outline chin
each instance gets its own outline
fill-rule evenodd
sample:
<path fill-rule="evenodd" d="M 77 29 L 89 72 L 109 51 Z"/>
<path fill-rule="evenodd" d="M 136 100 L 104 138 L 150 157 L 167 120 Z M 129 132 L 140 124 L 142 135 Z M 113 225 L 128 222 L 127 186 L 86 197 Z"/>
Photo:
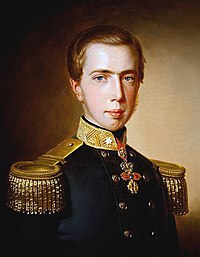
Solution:
<path fill-rule="evenodd" d="M 124 126 L 125 123 L 119 122 L 118 121 L 116 125 L 116 121 L 115 123 L 111 125 L 106 127 L 106 129 L 107 129 L 114 132 L 115 131 L 119 130 L 120 129 Z"/>

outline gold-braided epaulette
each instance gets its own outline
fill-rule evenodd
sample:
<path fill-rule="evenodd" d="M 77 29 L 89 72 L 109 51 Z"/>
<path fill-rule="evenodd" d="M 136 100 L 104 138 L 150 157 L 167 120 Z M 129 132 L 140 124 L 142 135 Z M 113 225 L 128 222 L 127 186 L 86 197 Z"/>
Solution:
<path fill-rule="evenodd" d="M 181 165 L 169 162 L 162 161 L 153 159 L 150 160 L 159 167 L 158 168 L 158 169 L 161 175 L 168 194 L 168 198 L 169 202 L 170 212 L 175 215 L 184 215 L 189 212 L 188 207 L 188 203 L 187 184 L 185 179 L 185 175 L 186 169 Z"/>
<path fill-rule="evenodd" d="M 23 161 L 17 162 L 12 165 L 10 169 L 9 175 L 8 192 L 7 203 L 8 207 L 15 211 L 30 214 L 47 214 L 59 212 L 63 209 L 65 205 L 64 196 L 64 185 L 63 174 L 61 170 L 61 164 L 66 163 L 65 158 L 82 145 L 84 143 L 80 140 L 75 138 L 70 138 L 63 141 L 56 146 L 45 154 L 40 156 L 34 161 Z"/>

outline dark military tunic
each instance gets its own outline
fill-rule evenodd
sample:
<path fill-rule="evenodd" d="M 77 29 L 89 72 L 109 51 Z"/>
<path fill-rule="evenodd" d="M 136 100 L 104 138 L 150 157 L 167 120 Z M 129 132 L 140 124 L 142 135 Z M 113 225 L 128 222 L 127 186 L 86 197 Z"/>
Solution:
<path fill-rule="evenodd" d="M 167 256 L 179 256 L 179 243 L 174 216 L 170 213 L 169 208 L 167 194 L 163 181 L 156 165 L 128 145 L 126 145 L 127 157 L 127 161 L 133 164 L 133 170 L 138 177 L 136 180 L 136 189 L 133 193 L 127 187 L 129 180 L 121 175 L 123 171 L 121 164 L 123 161 L 119 156 L 117 150 L 110 150 L 110 148 L 102 147 L 92 138 L 92 147 L 85 136 L 85 142 L 65 159 L 66 163 L 62 165 L 62 171 L 64 175 L 65 187 L 65 208 L 59 213 L 43 215 L 28 215 L 23 213 L 13 214 L 11 210 L 13 237 L 13 242 L 22 243 L 25 245 L 19 248 L 24 248 L 26 252 L 32 252 L 56 256 L 114 256 L 118 257 L 127 256 Z M 120 138 L 123 133 L 125 128 L 113 134 L 110 131 L 110 139 L 106 141 L 108 145 L 116 136 Z M 83 118 L 82 122 L 88 124 L 96 129 L 96 127 L 90 124 Z"/>
<path fill-rule="evenodd" d="M 174 222 L 174 218 L 167 213 L 166 198 L 160 175 L 150 162 L 131 148 L 127 147 L 129 158 L 135 165 L 135 169 L 140 173 L 142 177 L 138 183 L 139 189 L 137 193 L 133 194 L 127 190 L 126 182 L 119 177 L 121 172 L 120 165 L 121 161 L 116 152 L 112 151 L 98 150 L 84 145 L 68 157 L 68 162 L 64 168 L 64 172 L 68 180 L 70 192 L 70 206 L 71 212 L 68 217 L 63 216 L 60 222 L 58 232 L 59 243 L 63 252 L 67 252 L 67 244 L 65 247 L 65 242 L 71 242 L 73 247 L 81 251 L 91 252 L 95 254 L 99 253 L 114 252 L 123 254 L 128 253 L 162 253 L 163 249 L 167 250 L 177 243 L 176 232 Z"/>

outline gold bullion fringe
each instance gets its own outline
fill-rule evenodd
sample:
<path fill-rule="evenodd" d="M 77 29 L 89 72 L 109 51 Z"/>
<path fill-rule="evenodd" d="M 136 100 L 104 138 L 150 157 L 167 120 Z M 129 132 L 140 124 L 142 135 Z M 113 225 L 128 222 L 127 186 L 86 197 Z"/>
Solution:
<path fill-rule="evenodd" d="M 34 164 L 34 162 L 18 162 L 11 166 L 9 177 L 8 200 L 7 203 L 8 207 L 15 211 L 30 214 L 49 214 L 58 212 L 64 208 L 64 185 L 63 176 L 58 165 L 54 166 L 42 165 Z"/>
<path fill-rule="evenodd" d="M 163 181 L 168 193 L 168 198 L 169 202 L 170 212 L 175 215 L 184 215 L 188 213 L 188 201 L 187 184 L 185 178 L 185 176 L 186 168 L 178 164 L 156 160 L 152 159 L 153 163 L 155 163 L 158 167 Z"/>
<path fill-rule="evenodd" d="M 40 156 L 34 161 L 23 161 L 12 164 L 10 170 L 9 175 L 7 201 L 7 206 L 13 210 L 19 212 L 30 214 L 49 214 L 59 212 L 64 208 L 66 204 L 64 199 L 65 191 L 65 186 L 63 174 L 61 170 L 61 165 L 65 163 L 65 158 L 83 144 L 83 142 L 75 138 L 67 138 L 51 149 L 45 154 Z"/>
<path fill-rule="evenodd" d="M 169 205 L 171 213 L 178 216 L 179 215 L 184 215 L 189 212 L 188 208 L 187 191 L 187 187 L 186 182 L 184 178 L 176 178 L 164 176 L 162 176 L 163 181 L 167 189 L 168 193 Z"/>

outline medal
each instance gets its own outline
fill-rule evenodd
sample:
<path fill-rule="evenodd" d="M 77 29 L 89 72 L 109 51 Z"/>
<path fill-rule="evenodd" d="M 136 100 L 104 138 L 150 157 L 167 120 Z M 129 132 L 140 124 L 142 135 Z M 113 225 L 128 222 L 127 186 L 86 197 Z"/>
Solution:
<path fill-rule="evenodd" d="M 116 140 L 118 148 L 118 155 L 123 161 L 120 165 L 120 166 L 123 171 L 120 175 L 123 180 L 128 182 L 127 187 L 129 191 L 133 194 L 137 193 L 139 189 L 138 184 L 136 181 L 140 180 L 141 176 L 138 172 L 135 172 L 133 168 L 134 166 L 132 162 L 128 162 L 127 159 L 127 152 L 125 146 L 125 144 L 121 142 L 116 138 Z"/>
<path fill-rule="evenodd" d="M 132 179 L 131 178 L 127 186 L 127 187 L 131 192 L 132 194 L 137 193 L 139 188 L 138 189 L 138 184 L 136 183 L 137 182 Z"/>

